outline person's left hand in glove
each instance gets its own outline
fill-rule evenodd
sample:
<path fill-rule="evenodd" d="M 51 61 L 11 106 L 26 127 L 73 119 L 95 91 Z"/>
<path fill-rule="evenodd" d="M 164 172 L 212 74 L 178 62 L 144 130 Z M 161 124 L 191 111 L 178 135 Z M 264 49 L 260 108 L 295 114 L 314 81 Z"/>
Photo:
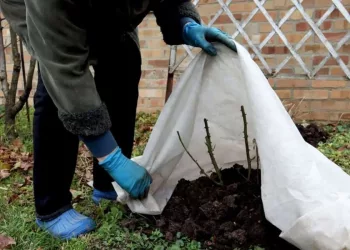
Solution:
<path fill-rule="evenodd" d="M 124 156 L 120 148 L 119 147 L 110 154 L 103 160 L 98 163 L 111 175 L 111 176 L 123 189 L 129 193 L 132 198 L 137 199 L 143 199 L 147 197 L 152 180 L 151 176 L 144 167 L 142 167 L 135 162 L 131 160 Z"/>
<path fill-rule="evenodd" d="M 235 52 L 237 52 L 236 46 L 232 38 L 227 34 L 216 28 L 212 27 L 206 27 L 201 25 L 197 23 L 192 19 L 188 18 L 184 18 L 181 20 L 183 27 L 183 39 L 186 44 L 195 47 L 199 47 L 203 49 L 206 53 L 212 56 L 216 56 L 217 52 L 215 48 L 210 42 L 218 42 L 224 44 Z"/>
<path fill-rule="evenodd" d="M 92 154 L 99 161 L 99 165 L 108 173 L 117 184 L 129 194 L 132 199 L 143 199 L 147 197 L 152 182 L 152 178 L 146 169 L 124 155 L 121 148 L 118 145 L 111 131 L 107 131 L 106 133 L 96 136 L 81 136 L 80 138 L 85 144 Z M 101 196 L 111 199 L 114 196 L 113 193 L 105 194 L 95 194 L 95 197 L 93 196 L 94 203 L 98 203 Z"/>

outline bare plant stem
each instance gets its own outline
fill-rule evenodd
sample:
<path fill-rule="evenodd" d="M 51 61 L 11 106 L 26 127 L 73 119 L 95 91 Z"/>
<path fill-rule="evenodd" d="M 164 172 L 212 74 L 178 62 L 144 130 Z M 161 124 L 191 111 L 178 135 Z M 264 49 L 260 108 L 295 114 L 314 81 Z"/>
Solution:
<path fill-rule="evenodd" d="M 217 174 L 219 179 L 219 182 L 222 186 L 223 184 L 222 177 L 221 173 L 220 168 L 219 168 L 214 155 L 214 147 L 212 146 L 211 137 L 208 124 L 208 120 L 206 119 L 204 119 L 206 134 L 205 141 L 206 139 L 206 145 L 208 149 L 208 152 L 215 170 Z"/>
<path fill-rule="evenodd" d="M 248 132 L 247 123 L 246 114 L 243 106 L 241 106 L 241 110 L 244 124 L 244 137 L 245 141 L 246 153 L 248 165 L 248 179 L 250 182 L 251 171 L 252 167 L 251 166 L 251 162 L 249 146 L 248 139 Z"/>
<path fill-rule="evenodd" d="M 260 168 L 260 159 L 258 147 L 256 140 L 254 139 L 256 150 L 257 164 L 257 170 L 261 169 Z M 257 178 L 257 183 L 260 184 L 259 175 L 258 173 Z"/>
<path fill-rule="evenodd" d="M 196 159 L 194 159 L 194 158 L 191 154 L 187 149 L 184 144 L 180 135 L 179 131 L 177 131 L 178 136 L 179 140 L 183 147 L 186 152 L 189 156 L 196 164 L 200 170 L 200 173 L 203 174 L 211 180 L 217 185 L 221 185 L 220 183 L 215 181 L 216 180 L 211 179 L 210 177 L 204 170 L 200 165 Z"/>

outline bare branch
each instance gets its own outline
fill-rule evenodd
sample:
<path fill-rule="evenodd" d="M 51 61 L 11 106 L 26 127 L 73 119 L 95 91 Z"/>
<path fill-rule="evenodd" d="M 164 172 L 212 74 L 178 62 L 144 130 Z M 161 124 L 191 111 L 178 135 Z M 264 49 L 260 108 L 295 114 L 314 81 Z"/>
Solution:
<path fill-rule="evenodd" d="M 215 170 L 219 178 L 219 181 L 220 185 L 223 185 L 223 183 L 220 169 L 219 169 L 218 165 L 214 156 L 214 149 L 212 145 L 210 132 L 209 131 L 208 120 L 206 119 L 204 119 L 206 134 L 205 141 L 206 139 L 206 145 L 208 149 L 208 152 Z"/>
<path fill-rule="evenodd" d="M 9 85 L 7 79 L 6 61 L 4 44 L 3 37 L 3 29 L 1 21 L 0 22 L 0 80 L 1 88 L 4 94 L 5 99 L 7 98 L 9 89 Z"/>
<path fill-rule="evenodd" d="M 32 82 L 34 73 L 35 65 L 35 61 L 33 62 L 34 58 L 31 58 L 29 72 L 28 71 L 28 76 L 30 81 L 27 86 L 26 72 L 25 69 L 24 55 L 23 44 L 22 39 L 20 39 L 20 50 L 22 66 L 23 83 L 24 87 L 24 92 L 20 98 L 19 97 L 19 102 L 18 102 L 14 105 L 14 109 L 16 109 L 16 106 L 20 106 L 14 112 L 18 113 L 23 107 L 23 105 L 21 105 L 21 102 L 25 101 L 26 106 L 27 120 L 30 127 L 30 114 L 28 100 L 32 87 Z"/>
<path fill-rule="evenodd" d="M 30 93 L 32 89 L 32 85 L 35 68 L 36 64 L 36 60 L 32 57 L 30 61 L 30 64 L 28 73 L 25 85 L 25 89 L 23 93 L 19 98 L 18 102 L 13 106 L 12 111 L 16 114 L 22 109 L 25 103 L 27 103 Z M 29 114 L 29 110 L 27 110 L 28 121 L 30 122 Z M 25 75 L 24 78 L 25 80 Z"/>
<path fill-rule="evenodd" d="M 15 138 L 17 135 L 15 128 L 15 119 L 17 114 L 24 104 L 28 98 L 30 91 L 32 87 L 32 84 L 26 84 L 24 94 L 20 97 L 20 101 L 16 104 L 17 91 L 21 68 L 21 59 L 18 46 L 18 37 L 10 25 L 9 27 L 10 33 L 12 54 L 13 64 L 13 69 L 11 82 L 7 80 L 7 72 L 5 67 L 6 63 L 6 59 L 4 50 L 3 45 L 3 38 L 1 35 L 0 47 L 1 45 L 0 52 L 0 68 L 1 86 L 3 91 L 6 95 L 5 106 L 5 133 L 7 138 L 10 139 Z M 24 76 L 24 81 L 26 80 Z"/>
<path fill-rule="evenodd" d="M 246 153 L 248 165 L 248 180 L 250 180 L 252 166 L 251 168 L 251 162 L 249 146 L 248 139 L 248 132 L 247 123 L 246 114 L 243 106 L 241 106 L 241 110 L 244 124 L 244 137 L 245 141 Z"/>
<path fill-rule="evenodd" d="M 7 48 L 11 46 L 12 44 L 12 42 L 8 43 L 7 46 L 6 44 L 4 48 L 6 49 Z M 19 40 L 21 39 L 17 38 L 17 42 L 21 41 Z"/>
<path fill-rule="evenodd" d="M 21 66 L 20 54 L 19 53 L 18 44 L 17 35 L 11 27 L 10 28 L 10 33 L 12 48 L 13 68 L 13 72 L 10 87 L 9 93 L 13 99 L 13 96 L 11 95 L 14 95 L 14 99 L 16 96 L 16 95 L 18 84 L 20 74 Z M 13 103 L 15 102 L 15 98 L 14 100 Z"/>
<path fill-rule="evenodd" d="M 9 43 L 8 44 L 4 46 L 4 50 L 5 49 L 11 46 L 11 42 Z"/>
<path fill-rule="evenodd" d="M 208 178 L 213 181 L 216 185 L 220 185 L 221 187 L 221 184 L 210 178 L 210 177 L 204 170 L 200 165 L 197 160 L 195 160 L 193 156 L 191 154 L 187 149 L 184 144 L 180 135 L 179 131 L 177 131 L 178 136 L 179 140 L 183 147 L 186 152 L 189 156 L 196 164 L 200 170 L 200 173 L 205 175 Z"/>

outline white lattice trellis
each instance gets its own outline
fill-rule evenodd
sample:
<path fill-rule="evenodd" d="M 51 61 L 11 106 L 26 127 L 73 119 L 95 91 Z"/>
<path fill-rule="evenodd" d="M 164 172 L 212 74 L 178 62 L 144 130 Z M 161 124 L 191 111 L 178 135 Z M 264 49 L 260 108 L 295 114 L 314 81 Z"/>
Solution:
<path fill-rule="evenodd" d="M 350 23 L 350 15 L 343 5 L 341 0 L 334 0 L 330 1 L 330 6 L 316 23 L 307 13 L 302 4 L 304 0 L 289 0 L 295 5 L 290 8 L 277 24 L 274 21 L 264 6 L 267 0 L 253 0 L 256 6 L 245 19 L 240 22 L 236 19 L 228 7 L 233 0 L 222 1 L 224 0 L 216 0 L 221 7 L 215 14 L 211 20 L 206 25 L 211 27 L 222 14 L 226 14 L 230 20 L 235 26 L 237 30 L 231 35 L 234 40 L 239 34 L 245 39 L 249 47 L 254 52 L 250 55 L 254 58 L 257 57 L 268 74 L 273 77 L 277 76 L 290 60 L 294 58 L 305 73 L 305 78 L 313 79 L 324 66 L 330 58 L 334 58 L 337 63 L 344 73 L 346 77 L 350 79 L 350 70 L 339 55 L 338 51 L 344 44 L 350 40 L 350 30 L 334 47 L 319 28 L 336 8 L 343 15 L 346 21 Z M 313 68 L 309 68 L 298 53 L 299 50 L 313 34 L 317 37 L 329 52 L 317 66 Z M 311 28 L 295 46 L 290 43 L 281 28 L 289 19 L 295 11 L 299 11 L 305 21 Z M 285 59 L 273 69 L 267 63 L 261 51 L 276 33 L 288 49 L 291 55 L 286 55 Z M 262 13 L 273 29 L 260 44 L 254 44 L 244 29 L 259 11 Z M 171 49 L 169 72 L 172 75 L 182 62 L 189 57 L 193 59 L 192 47 L 184 45 L 186 53 L 181 58 L 176 58 L 176 54 L 177 47 L 173 46 Z M 199 0 L 195 0 L 193 3 L 198 6 Z"/>

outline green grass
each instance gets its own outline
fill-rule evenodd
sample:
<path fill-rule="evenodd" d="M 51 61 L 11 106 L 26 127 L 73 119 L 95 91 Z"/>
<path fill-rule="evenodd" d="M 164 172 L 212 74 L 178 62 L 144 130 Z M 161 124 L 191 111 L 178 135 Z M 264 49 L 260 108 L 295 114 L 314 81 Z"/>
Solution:
<path fill-rule="evenodd" d="M 125 208 L 119 204 L 111 202 L 104 202 L 99 206 L 95 206 L 90 199 L 91 190 L 85 187 L 80 189 L 81 195 L 79 201 L 73 204 L 76 210 L 93 218 L 98 225 L 97 230 L 80 238 L 69 241 L 62 241 L 52 237 L 38 228 L 34 221 L 35 216 L 33 204 L 32 186 L 30 185 L 19 188 L 17 187 L 24 182 L 24 176 L 18 173 L 14 173 L 11 177 L 0 182 L 0 234 L 10 236 L 15 239 L 16 245 L 11 249 L 16 249 L 20 250 L 25 249 L 33 250 L 44 249 L 70 249 L 74 250 L 97 249 L 184 249 L 193 250 L 200 249 L 200 244 L 182 237 L 179 235 L 177 241 L 173 243 L 168 243 L 160 231 L 153 229 L 146 223 L 134 231 L 130 231 L 122 227 L 119 223 L 124 219 L 134 215 L 130 214 Z M 143 229 L 147 229 L 151 232 L 150 234 L 142 233 Z M 8 205 L 9 200 L 13 201 Z"/>
<path fill-rule="evenodd" d="M 16 245 L 11 249 L 61 249 L 85 249 L 88 244 L 88 238 L 80 240 L 76 240 L 69 243 L 61 242 L 51 237 L 46 233 L 38 229 L 33 219 L 35 214 L 34 213 L 32 190 L 31 185 L 20 189 L 16 188 L 16 184 L 24 182 L 24 178 L 19 174 L 15 174 L 0 183 L 0 188 L 7 188 L 8 190 L 0 189 L 0 234 L 4 234 L 15 239 Z M 16 199 L 12 203 L 8 204 L 10 198 L 19 194 L 20 196 Z"/>
<path fill-rule="evenodd" d="M 33 152 L 32 133 L 32 126 L 34 110 L 35 109 L 31 108 L 29 109 L 30 117 L 30 123 L 28 122 L 26 109 L 24 107 L 19 113 L 16 118 L 16 131 L 23 144 L 23 149 L 21 149 L 25 152 Z M 5 143 L 3 144 L 11 143 L 6 140 L 5 134 L 5 131 L 4 118 L 0 118 L 0 143 Z M 1 115 L 4 111 L 4 107 L 0 105 L 0 113 Z"/>
<path fill-rule="evenodd" d="M 24 185 L 25 179 L 32 176 L 32 169 L 28 172 L 13 172 L 9 178 L 0 181 L 0 234 L 12 237 L 17 242 L 11 249 L 20 250 L 24 249 L 34 250 L 69 249 L 75 250 L 98 249 L 126 249 L 145 250 L 149 249 L 168 250 L 186 249 L 191 250 L 200 249 L 200 244 L 179 235 L 177 239 L 172 243 L 167 242 L 164 235 L 159 231 L 147 224 L 147 221 L 133 232 L 119 225 L 122 220 L 133 216 L 126 208 L 119 204 L 105 201 L 99 206 L 95 206 L 91 199 L 92 190 L 89 186 L 82 184 L 76 175 L 72 184 L 72 188 L 80 196 L 73 200 L 73 207 L 80 212 L 94 219 L 97 224 L 97 229 L 93 232 L 79 238 L 68 241 L 62 241 L 52 237 L 38 228 L 35 223 L 35 216 L 33 194 L 33 188 L 31 184 Z M 134 156 L 141 155 L 146 145 L 148 138 L 157 119 L 159 113 L 152 114 L 140 113 L 137 116 L 135 135 Z M 28 125 L 25 109 L 19 113 L 16 123 L 16 129 L 19 137 L 23 144 L 22 152 L 32 152 L 32 137 L 31 126 Z M 12 144 L 4 139 L 4 127 L 3 120 L 0 120 L 0 136 L 4 145 Z M 33 109 L 31 109 L 31 120 L 33 116 Z"/>
<path fill-rule="evenodd" d="M 328 126 L 324 128 L 329 132 L 331 136 L 329 140 L 324 143 L 320 143 L 318 148 L 324 155 L 335 163 L 339 166 L 346 172 L 350 175 L 350 124 L 344 123 L 334 126 Z"/>
<path fill-rule="evenodd" d="M 192 250 L 200 249 L 200 244 L 183 237 L 179 234 L 174 242 L 170 243 L 165 240 L 165 236 L 159 231 L 152 227 L 146 220 L 133 231 L 127 229 L 120 224 L 124 219 L 137 216 L 129 212 L 126 208 L 119 204 L 111 202 L 104 202 L 99 206 L 95 206 L 91 199 L 91 188 L 84 184 L 75 176 L 72 186 L 79 196 L 73 202 L 74 208 L 80 212 L 93 218 L 97 224 L 97 228 L 94 232 L 70 241 L 62 241 L 52 237 L 38 228 L 34 220 L 35 216 L 32 183 L 25 185 L 25 179 L 32 175 L 31 171 L 27 172 L 19 171 L 12 173 L 9 178 L 0 181 L 0 234 L 12 237 L 16 242 L 12 249 L 19 250 L 57 250 L 116 249 L 137 249 L 175 250 L 179 249 Z M 341 124 L 335 127 L 331 126 L 324 127 L 332 134 L 327 142 L 320 144 L 319 150 L 350 174 L 350 124 Z M 137 156 L 142 154 L 150 134 L 159 114 L 138 113 L 137 118 L 133 156 Z M 31 128 L 27 121 L 25 109 L 18 116 L 16 129 L 23 144 L 22 152 L 32 152 L 32 137 Z M 4 131 L 3 120 L 0 120 L 0 137 Z M 31 108 L 31 119 L 34 111 Z M 253 250 L 263 250 L 257 247 Z"/>
<path fill-rule="evenodd" d="M 157 120 L 160 113 L 160 112 L 151 113 L 139 112 L 137 115 L 136 119 L 135 130 L 135 143 L 133 151 L 133 157 L 138 156 L 142 154 L 146 146 L 149 137 Z"/>

